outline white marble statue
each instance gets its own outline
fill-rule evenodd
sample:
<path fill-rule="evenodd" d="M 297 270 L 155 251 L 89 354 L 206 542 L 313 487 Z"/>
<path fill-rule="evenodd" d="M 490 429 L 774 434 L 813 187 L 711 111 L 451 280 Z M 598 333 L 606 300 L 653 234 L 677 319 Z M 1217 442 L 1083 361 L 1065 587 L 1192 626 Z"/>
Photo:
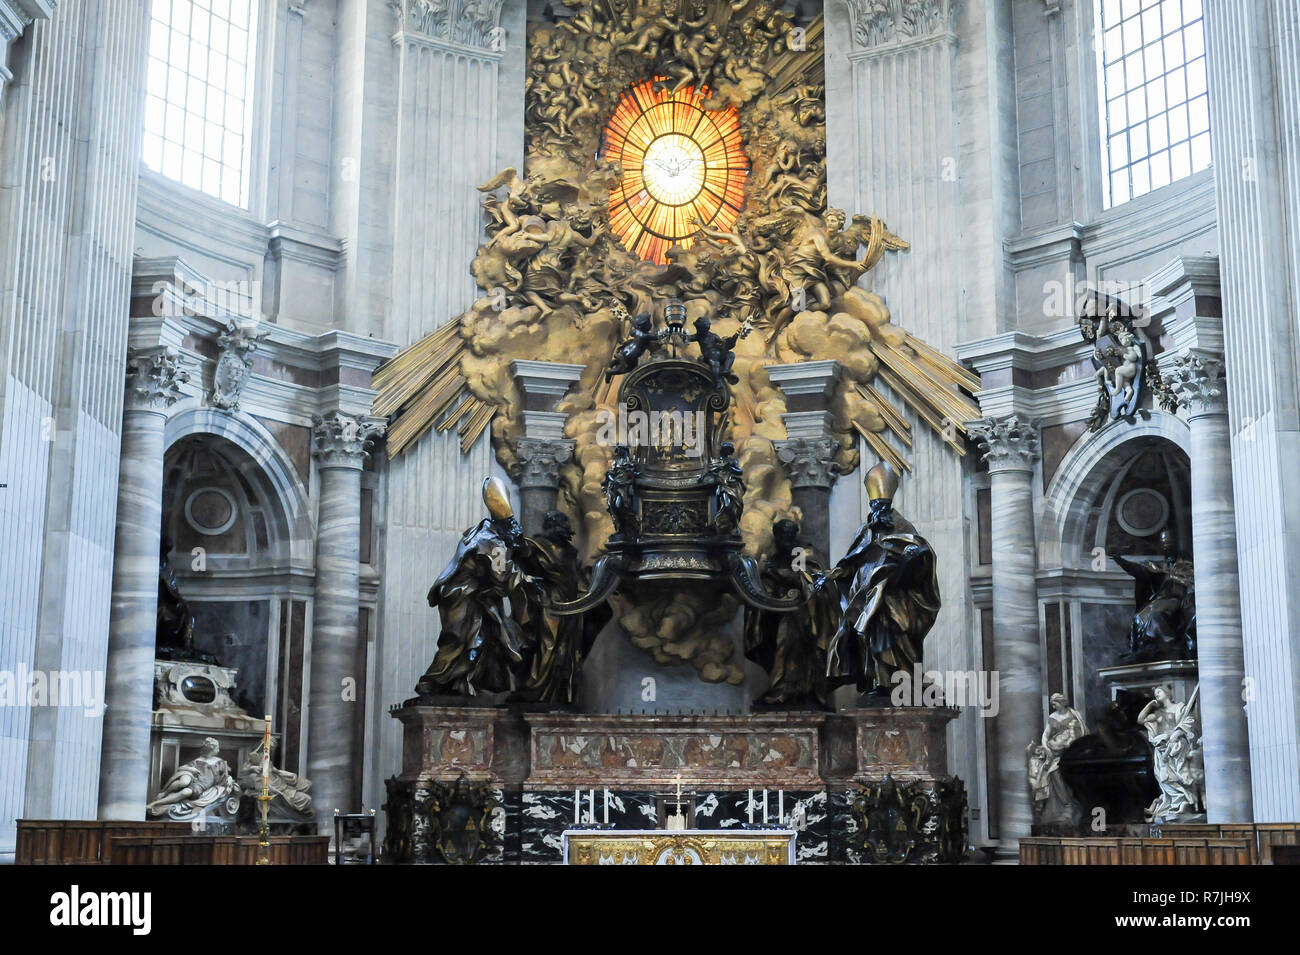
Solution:
<path fill-rule="evenodd" d="M 312 808 L 311 781 L 297 774 L 269 765 L 267 787 L 271 796 L 280 798 L 287 807 L 302 815 L 310 815 Z M 239 782 L 244 792 L 255 799 L 261 792 L 263 780 L 262 771 L 262 756 L 263 744 L 259 743 L 247 756 L 239 772 Z M 274 758 L 276 739 L 271 740 L 271 754 Z"/>
<path fill-rule="evenodd" d="M 238 797 L 239 788 L 227 762 L 218 755 L 219 743 L 214 737 L 206 737 L 203 742 L 200 754 L 191 761 L 179 767 L 146 808 L 149 816 L 167 815 L 174 819 L 188 818 L 232 795 Z"/>
<path fill-rule="evenodd" d="M 1199 690 L 1199 683 L 1185 704 L 1174 701 L 1167 687 L 1159 686 L 1154 689 L 1154 699 L 1145 706 L 1138 716 L 1137 722 L 1146 728 L 1153 751 L 1154 772 L 1161 793 L 1144 812 L 1147 820 L 1153 822 L 1172 822 L 1198 815 L 1204 804 L 1204 768 L 1195 709 Z"/>
<path fill-rule="evenodd" d="M 1073 822 L 1079 807 L 1059 773 L 1060 757 L 1070 745 L 1087 734 L 1086 726 L 1080 712 L 1071 706 L 1063 693 L 1054 693 L 1050 698 L 1051 710 L 1040 741 L 1030 743 L 1026 750 L 1027 760 L 1027 773 L 1034 800 L 1034 817 L 1037 822 Z"/>

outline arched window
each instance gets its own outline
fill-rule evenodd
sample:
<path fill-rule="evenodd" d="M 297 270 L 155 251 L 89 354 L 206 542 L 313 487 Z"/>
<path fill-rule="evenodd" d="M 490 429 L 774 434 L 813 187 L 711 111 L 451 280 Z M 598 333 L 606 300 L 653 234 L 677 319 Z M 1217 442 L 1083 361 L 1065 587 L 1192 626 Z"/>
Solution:
<path fill-rule="evenodd" d="M 189 187 L 238 206 L 247 207 L 249 192 L 249 151 L 256 42 L 256 0 L 152 0 L 143 160 L 147 167 Z"/>
<path fill-rule="evenodd" d="M 1102 193 L 1105 207 L 1112 207 L 1177 181 L 1211 165 L 1208 99 L 1201 0 L 1095 0 L 1102 154 L 1103 158 Z"/>

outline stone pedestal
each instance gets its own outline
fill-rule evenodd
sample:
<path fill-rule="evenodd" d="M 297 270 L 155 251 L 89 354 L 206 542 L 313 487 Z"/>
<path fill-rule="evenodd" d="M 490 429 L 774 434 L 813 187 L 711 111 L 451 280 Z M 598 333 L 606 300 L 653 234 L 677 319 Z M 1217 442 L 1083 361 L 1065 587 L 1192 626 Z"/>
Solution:
<path fill-rule="evenodd" d="M 485 818 L 495 834 L 480 861 L 516 863 L 561 863 L 564 833 L 582 829 L 636 831 L 662 827 L 680 784 L 683 813 L 693 831 L 787 828 L 797 831 L 795 853 L 798 863 L 879 862 L 853 850 L 858 804 L 866 787 L 891 777 L 917 802 L 939 806 L 960 783 L 947 776 L 944 728 L 958 713 L 950 708 L 864 709 L 841 714 L 802 711 L 725 715 L 580 714 L 568 712 L 514 712 L 505 708 L 429 705 L 413 700 L 390 711 L 404 725 L 402 772 L 389 781 L 387 854 L 393 862 L 444 862 L 438 842 L 446 833 L 432 818 L 455 811 L 457 819 Z M 926 843 L 910 861 L 936 861 L 938 849 Z"/>
<path fill-rule="evenodd" d="M 845 784 L 853 782 L 879 782 L 889 775 L 900 781 L 920 780 L 930 782 L 947 775 L 946 726 L 960 714 L 954 707 L 924 707 L 908 706 L 853 709 L 827 716 L 825 722 L 825 760 L 822 773 L 828 781 Z"/>
<path fill-rule="evenodd" d="M 410 701 L 389 711 L 403 726 L 403 759 L 401 772 L 387 781 L 385 856 L 390 863 L 445 864 L 455 861 L 457 851 L 477 862 L 494 863 L 517 859 L 519 850 L 518 789 L 522 777 L 524 728 L 518 717 L 505 709 L 482 706 L 436 706 Z"/>

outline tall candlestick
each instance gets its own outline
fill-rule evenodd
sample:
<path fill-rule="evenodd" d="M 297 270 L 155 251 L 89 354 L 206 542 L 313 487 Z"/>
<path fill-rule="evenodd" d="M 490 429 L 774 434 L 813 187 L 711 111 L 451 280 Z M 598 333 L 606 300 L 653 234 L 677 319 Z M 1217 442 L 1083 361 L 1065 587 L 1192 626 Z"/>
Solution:
<path fill-rule="evenodd" d="M 763 822 L 764 826 L 768 825 L 769 821 L 768 792 L 765 788 L 762 794 L 762 806 Z"/>
<path fill-rule="evenodd" d="M 609 799 L 610 793 L 608 789 L 603 789 L 603 824 L 608 825 L 609 823 Z"/>
<path fill-rule="evenodd" d="M 269 781 L 270 759 L 269 755 L 270 745 L 271 716 L 267 713 L 265 720 L 262 765 L 263 787 L 266 790 L 269 786 Z"/>
<path fill-rule="evenodd" d="M 595 794 L 594 789 L 590 789 L 588 796 L 588 822 L 594 826 L 596 818 L 595 813 Z"/>
<path fill-rule="evenodd" d="M 755 801 L 754 798 L 754 791 L 751 787 L 748 792 L 748 802 L 747 806 L 748 824 L 753 826 L 754 820 Z"/>
<path fill-rule="evenodd" d="M 574 795 L 574 809 L 573 824 L 576 826 L 580 824 L 580 808 L 581 804 L 580 789 L 575 788 Z"/>
<path fill-rule="evenodd" d="M 778 794 L 778 826 L 784 826 L 784 816 L 783 799 L 784 791 L 779 789 Z"/>

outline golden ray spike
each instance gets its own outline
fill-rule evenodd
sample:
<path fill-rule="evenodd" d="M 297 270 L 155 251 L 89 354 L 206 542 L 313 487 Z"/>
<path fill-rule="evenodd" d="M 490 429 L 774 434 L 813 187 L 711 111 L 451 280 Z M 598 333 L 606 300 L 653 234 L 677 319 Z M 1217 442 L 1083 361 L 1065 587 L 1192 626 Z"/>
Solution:
<path fill-rule="evenodd" d="M 416 402 L 406 407 L 395 419 L 390 435 L 396 434 L 399 445 L 405 445 L 404 437 L 412 430 L 422 433 L 428 426 L 436 421 L 444 408 L 465 389 L 464 379 L 451 378 L 441 383 L 440 388 L 427 390 Z M 394 439 L 390 436 L 390 442 Z"/>
<path fill-rule="evenodd" d="M 916 353 L 918 358 L 930 365 L 945 378 L 969 392 L 977 396 L 982 385 L 978 375 L 953 360 L 918 338 L 909 335 L 908 344 Z"/>
<path fill-rule="evenodd" d="M 442 378 L 449 370 L 456 370 L 463 347 L 462 342 L 453 342 L 445 345 L 438 351 L 431 354 L 420 363 L 396 372 L 378 391 L 373 407 L 372 413 L 379 415 L 388 415 L 410 402 L 433 380 Z"/>
<path fill-rule="evenodd" d="M 420 367 L 428 355 L 436 351 L 455 336 L 459 332 L 460 324 L 457 320 L 445 325 L 398 352 L 379 366 L 372 377 L 372 384 L 376 389 L 380 389 L 399 374 L 413 367 Z"/>
<path fill-rule="evenodd" d="M 496 412 L 496 406 L 485 403 L 475 417 L 468 422 L 468 426 L 462 424 L 460 446 L 462 454 L 468 453 L 482 432 L 490 423 Z"/>
<path fill-rule="evenodd" d="M 965 434 L 965 422 L 978 417 L 978 409 L 962 396 L 958 395 L 930 376 L 910 357 L 898 349 L 883 342 L 873 341 L 869 346 L 882 362 L 933 408 L 951 420 L 956 428 Z"/>
<path fill-rule="evenodd" d="M 911 472 L 912 468 L 911 463 L 888 444 L 880 435 L 870 431 L 854 419 L 853 424 L 855 429 L 865 440 L 877 457 L 887 461 L 894 466 L 896 470 Z"/>
<path fill-rule="evenodd" d="M 875 387 L 867 383 L 858 385 L 859 392 L 879 406 L 887 421 L 892 418 L 891 426 L 896 430 L 900 430 L 910 433 L 911 425 Z"/>
<path fill-rule="evenodd" d="M 458 421 L 468 412 L 476 412 L 481 402 L 471 394 L 467 394 L 465 398 L 448 416 L 438 423 L 437 432 L 444 432 L 455 426 Z"/>
<path fill-rule="evenodd" d="M 936 412 L 928 401 L 916 394 L 902 378 L 885 368 L 880 368 L 880 375 L 887 385 L 906 403 L 960 456 L 965 456 L 965 448 L 963 444 L 946 436 L 944 420 Z"/>
<path fill-rule="evenodd" d="M 447 377 L 423 393 L 418 401 L 406 408 L 401 415 L 403 419 L 408 418 L 415 421 L 432 423 L 437 421 L 458 397 L 466 390 L 467 382 L 457 373 Z"/>
<path fill-rule="evenodd" d="M 911 428 L 907 422 L 887 400 L 869 385 L 858 384 L 857 391 L 874 406 L 880 414 L 886 425 L 909 449 L 912 445 Z"/>
<path fill-rule="evenodd" d="M 426 432 L 433 423 L 433 419 L 429 418 L 419 421 L 413 417 L 393 426 L 388 432 L 387 441 L 388 456 L 389 460 L 404 452 L 408 446 Z"/>
<path fill-rule="evenodd" d="M 455 355 L 450 361 L 430 362 L 427 368 L 392 386 L 377 395 L 372 408 L 372 413 L 379 416 L 388 416 L 416 398 L 420 392 L 429 387 L 436 387 L 446 375 L 449 370 L 458 374 L 459 355 Z"/>

